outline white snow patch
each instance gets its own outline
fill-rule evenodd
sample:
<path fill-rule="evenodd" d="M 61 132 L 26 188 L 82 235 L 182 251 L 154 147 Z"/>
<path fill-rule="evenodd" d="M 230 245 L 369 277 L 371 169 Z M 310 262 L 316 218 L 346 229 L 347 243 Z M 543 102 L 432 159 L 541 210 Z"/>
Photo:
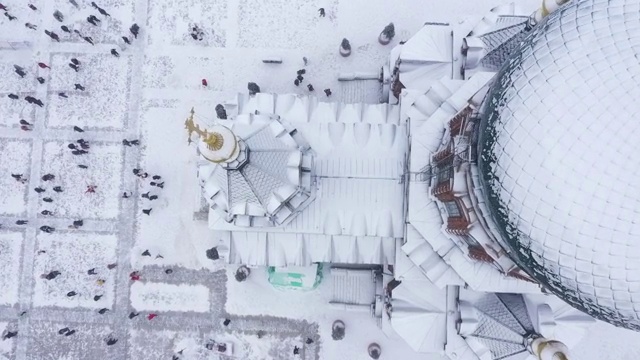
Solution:
<path fill-rule="evenodd" d="M 114 282 L 116 271 L 107 269 L 107 265 L 116 261 L 116 253 L 117 239 L 115 235 L 107 234 L 97 234 L 74 232 L 57 232 L 50 234 L 39 232 L 37 238 L 38 250 L 46 250 L 43 254 L 36 255 L 34 267 L 35 286 L 33 300 L 34 306 L 56 306 L 68 308 L 81 307 L 96 309 L 112 306 L 114 298 Z M 41 274 L 46 274 L 55 270 L 62 273 L 52 281 L 41 278 Z M 96 268 L 97 275 L 88 275 L 87 271 L 92 268 Z M 71 297 L 66 296 L 69 291 L 75 291 L 78 295 Z M 97 301 L 93 300 L 94 295 L 104 295 Z M 106 280 L 102 286 L 98 284 L 97 279 Z"/>
<path fill-rule="evenodd" d="M 13 215 L 22 215 L 26 210 L 26 194 L 28 184 L 23 184 L 14 179 L 10 174 L 22 174 L 24 178 L 28 179 L 30 171 L 31 144 L 26 141 L 14 141 L 3 139 L 0 143 L 0 214 Z"/>
<path fill-rule="evenodd" d="M 53 90 L 49 94 L 49 98 L 45 101 L 48 112 L 47 125 L 51 127 L 71 127 L 75 125 L 88 128 L 103 128 L 122 129 L 125 123 L 129 102 L 128 83 L 130 79 L 131 58 L 123 54 L 118 58 L 108 54 L 93 55 L 85 54 L 81 56 L 74 54 L 54 54 L 51 60 L 51 69 L 48 87 Z M 79 58 L 81 64 L 79 73 L 73 70 L 67 65 L 73 57 Z M 74 83 L 79 83 L 85 87 L 86 91 L 74 90 Z M 58 92 L 65 92 L 69 98 L 58 97 Z"/>
<path fill-rule="evenodd" d="M 3 274 L 0 277 L 0 304 L 12 305 L 17 303 L 18 299 L 18 293 L 20 273 L 20 256 L 24 237 L 23 233 L 14 232 L 8 233 L 0 233 L 0 274 Z"/>
<path fill-rule="evenodd" d="M 131 303 L 134 308 L 139 311 L 181 311 L 208 312 L 210 309 L 209 289 L 203 285 L 176 285 L 163 283 L 139 282 L 134 282 L 131 287 Z"/>
<path fill-rule="evenodd" d="M 122 165 L 122 146 L 90 143 L 89 154 L 74 156 L 63 142 L 45 142 L 44 147 L 42 174 L 50 173 L 57 177 L 53 180 L 42 184 L 47 190 L 40 199 L 47 196 L 53 198 L 54 202 L 50 203 L 40 201 L 40 211 L 46 209 L 52 211 L 56 217 L 70 217 L 86 219 L 116 219 L 119 213 L 120 189 Z M 50 189 L 57 185 L 62 186 L 65 192 L 55 193 Z M 87 185 L 97 185 L 95 193 L 86 193 Z M 79 164 L 89 165 L 89 169 L 82 169 L 77 166 Z"/>
<path fill-rule="evenodd" d="M 148 180 L 140 181 L 140 194 L 151 190 L 150 195 L 158 195 L 159 199 L 152 201 L 140 198 L 139 209 L 153 208 L 150 216 L 138 212 L 138 221 L 136 243 L 131 255 L 134 268 L 152 264 L 172 265 L 176 264 L 190 268 L 199 269 L 205 267 L 211 270 L 218 270 L 220 265 L 206 258 L 206 250 L 214 246 L 214 238 L 207 226 L 206 220 L 194 220 L 193 215 L 196 205 L 196 192 L 199 188 L 194 164 L 197 159 L 193 153 L 193 148 L 186 146 L 186 137 L 183 122 L 174 120 L 184 114 L 171 109 L 151 108 L 143 115 L 146 123 L 143 139 L 143 159 L 140 166 L 149 174 Z M 163 189 L 149 186 L 151 175 L 159 174 L 165 183 Z M 139 254 L 148 249 L 152 253 L 153 257 L 143 257 Z M 155 254 L 161 254 L 165 259 L 155 259 Z"/>

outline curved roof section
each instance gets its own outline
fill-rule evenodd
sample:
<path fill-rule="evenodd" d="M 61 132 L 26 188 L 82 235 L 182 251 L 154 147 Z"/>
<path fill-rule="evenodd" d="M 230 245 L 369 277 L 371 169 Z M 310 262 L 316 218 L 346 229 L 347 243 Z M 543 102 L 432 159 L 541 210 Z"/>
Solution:
<path fill-rule="evenodd" d="M 266 123 L 259 123 L 254 131 L 239 141 L 241 153 L 237 164 L 203 162 L 198 169 L 198 175 L 206 197 L 213 209 L 223 214 L 226 220 L 240 226 L 254 227 L 282 225 L 294 218 L 298 211 L 307 206 L 313 199 L 311 186 L 310 167 L 313 158 L 305 144 L 299 143 L 300 139 L 293 138 L 278 119 L 275 118 Z"/>
<path fill-rule="evenodd" d="M 484 103 L 479 142 L 479 161 L 485 197 L 501 236 L 511 250 L 511 256 L 533 276 L 565 301 L 595 317 L 619 326 L 640 330 L 640 186 L 640 85 L 640 16 L 640 2 L 629 0 L 584 0 L 559 9 L 533 29 L 499 73 Z"/>

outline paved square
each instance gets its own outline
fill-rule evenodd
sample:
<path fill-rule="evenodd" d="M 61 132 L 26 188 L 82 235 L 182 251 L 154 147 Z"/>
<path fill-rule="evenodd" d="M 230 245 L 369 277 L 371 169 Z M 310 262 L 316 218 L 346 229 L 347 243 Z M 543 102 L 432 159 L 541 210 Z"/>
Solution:
<path fill-rule="evenodd" d="M 145 60 L 144 76 L 143 79 L 145 87 L 159 89 L 202 89 L 201 78 L 209 79 L 207 90 L 224 90 L 224 82 L 220 80 L 223 73 L 224 58 L 214 54 L 207 57 L 195 56 L 147 56 Z"/>
<path fill-rule="evenodd" d="M 155 0 L 149 2 L 149 44 L 162 44 L 181 45 L 190 44 L 215 47 L 224 47 L 226 43 L 225 30 L 222 23 L 226 20 L 227 8 L 227 0 L 214 1 L 182 0 Z M 202 41 L 194 40 L 190 35 L 191 28 L 195 24 L 206 33 Z"/>
<path fill-rule="evenodd" d="M 35 288 L 33 299 L 33 305 L 38 307 L 53 306 L 68 308 L 80 307 L 94 309 L 111 308 L 114 300 L 115 275 L 117 270 L 108 270 L 107 265 L 116 262 L 116 252 L 117 240 L 116 235 L 75 232 L 57 232 L 50 234 L 39 232 L 37 238 L 37 250 L 46 252 L 36 255 L 34 263 Z M 52 280 L 45 279 L 40 276 L 52 271 L 60 271 L 60 275 Z M 94 267 L 97 275 L 89 275 L 87 271 Z M 66 295 L 72 291 L 77 292 L 76 296 L 70 297 Z M 98 283 L 99 279 L 106 281 L 102 285 Z M 97 301 L 93 300 L 96 295 L 101 296 Z"/>
<path fill-rule="evenodd" d="M 65 142 L 51 141 L 43 144 L 42 174 L 50 173 L 57 177 L 53 180 L 41 183 L 43 187 L 47 189 L 45 193 L 41 193 L 39 211 L 46 210 L 52 211 L 54 217 L 70 217 L 80 219 L 116 219 L 119 213 L 119 203 L 121 196 L 121 179 L 123 150 L 121 145 L 98 143 L 92 144 L 88 154 L 82 155 L 73 155 Z M 56 193 L 51 190 L 55 186 L 60 186 L 65 190 L 60 193 Z M 88 185 L 96 185 L 95 193 L 87 193 Z M 54 201 L 50 203 L 42 201 L 46 197 L 51 197 Z M 80 164 L 89 165 L 88 169 L 78 168 Z"/>
<path fill-rule="evenodd" d="M 51 70 L 48 83 L 48 97 L 45 102 L 47 111 L 47 126 L 56 128 L 78 126 L 87 129 L 121 129 L 125 126 L 127 115 L 129 96 L 129 84 L 131 72 L 131 57 L 123 53 L 120 58 L 107 54 L 90 54 L 58 53 L 51 56 Z M 80 71 L 76 72 L 68 66 L 70 59 L 75 57 L 81 62 Z M 85 87 L 86 91 L 73 90 L 76 83 Z M 65 92 L 68 98 L 59 97 L 58 92 Z"/>
<path fill-rule="evenodd" d="M 21 271 L 20 263 L 23 241 L 23 233 L 19 232 L 0 232 L 0 274 L 3 274 L 0 277 L 0 305 L 15 305 L 18 301 L 18 294 L 19 280 Z"/>
<path fill-rule="evenodd" d="M 12 92 L 21 98 L 17 100 L 10 99 L 8 96 L 9 92 L 2 92 L 0 95 L 0 115 L 0 127 L 4 126 L 9 127 L 18 127 L 20 126 L 19 122 L 22 118 L 32 124 L 35 124 L 35 106 L 27 103 L 24 99 L 25 96 L 34 95 L 32 92 Z"/>
<path fill-rule="evenodd" d="M 26 209 L 26 196 L 28 183 L 23 184 L 12 177 L 11 174 L 22 174 L 25 179 L 29 178 L 31 162 L 31 143 L 27 141 L 20 141 L 5 139 L 0 139 L 0 214 L 5 215 L 21 215 L 25 213 Z"/>
<path fill-rule="evenodd" d="M 111 346 L 107 346 L 104 339 L 111 334 L 111 330 L 108 326 L 98 325 L 74 324 L 71 318 L 69 323 L 58 323 L 46 321 L 33 322 L 30 324 L 32 337 L 27 352 L 27 359 L 32 360 L 46 360 L 50 359 L 79 360 L 118 359 L 115 355 L 118 346 L 122 346 L 121 342 Z M 57 331 L 66 327 L 77 332 L 70 336 L 59 335 Z"/>
<path fill-rule="evenodd" d="M 140 282 L 136 282 L 131 287 L 131 299 L 132 307 L 139 311 L 180 311 L 209 312 L 210 308 L 209 289 L 203 285 L 188 285 L 186 284 L 178 285 L 148 282 L 144 283 Z"/>
<path fill-rule="evenodd" d="M 317 38 L 322 33 L 320 24 L 332 19 L 318 17 L 318 8 L 323 7 L 328 8 L 327 1 L 316 0 L 300 1 L 258 0 L 240 0 L 238 26 L 239 34 L 237 46 L 253 48 L 274 48 L 297 49 L 312 48 L 318 45 Z M 301 17 L 307 18 L 304 22 L 297 21 Z M 288 25 L 293 21 L 297 23 L 295 27 Z"/>
<path fill-rule="evenodd" d="M 128 30 L 134 21 L 134 9 L 135 0 L 102 0 L 98 2 L 101 7 L 108 10 L 110 17 L 106 17 L 100 14 L 96 10 L 91 7 L 90 2 L 83 3 L 78 1 L 81 5 L 80 9 L 76 9 L 68 0 L 54 0 L 54 7 L 64 14 L 64 22 L 70 29 L 77 30 L 84 36 L 90 36 L 96 44 L 105 43 L 110 44 L 114 44 L 121 36 L 130 35 Z M 81 37 L 74 33 L 68 34 L 62 31 L 59 26 L 61 24 L 51 20 L 54 29 L 60 36 L 62 42 L 73 42 L 87 44 Z M 91 15 L 96 15 L 100 21 L 97 27 L 87 22 L 87 17 Z M 46 15 L 50 18 L 50 13 Z"/>

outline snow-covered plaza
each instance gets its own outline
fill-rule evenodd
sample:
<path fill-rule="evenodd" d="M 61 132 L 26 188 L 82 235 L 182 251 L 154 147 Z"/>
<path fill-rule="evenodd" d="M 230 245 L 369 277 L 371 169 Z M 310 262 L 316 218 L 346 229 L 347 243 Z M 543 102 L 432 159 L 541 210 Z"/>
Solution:
<path fill-rule="evenodd" d="M 372 0 L 96 0 L 96 4 L 110 14 L 104 17 L 86 0 L 33 0 L 34 11 L 22 0 L 0 0 L 15 20 L 0 16 L 0 333 L 18 332 L 15 336 L 0 341 L 0 359 L 64 360 L 129 359 L 366 360 L 368 344 L 375 342 L 383 348 L 381 359 L 446 359 L 445 354 L 424 354 L 413 351 L 400 337 L 389 337 L 366 312 L 349 312 L 330 306 L 333 279 L 327 275 L 318 287 L 308 292 L 276 289 L 268 281 L 267 267 L 253 268 L 247 282 L 233 280 L 238 266 L 207 258 L 207 250 L 218 244 L 204 221 L 194 221 L 198 193 L 194 145 L 188 145 L 183 123 L 192 107 L 203 124 L 215 120 L 215 106 L 247 91 L 247 82 L 259 83 L 263 92 L 310 95 L 307 84 L 312 84 L 320 101 L 379 104 L 382 95 L 378 81 L 338 82 L 339 73 L 379 72 L 392 46 L 413 36 L 427 22 L 457 23 L 480 15 L 507 0 L 398 1 Z M 598 322 L 574 350 L 575 358 L 586 359 L 628 359 L 640 358 L 639 335 Z M 392 20 L 397 26 L 392 45 L 382 46 L 376 36 Z M 340 341 L 331 340 L 331 325 L 337 318 L 346 322 L 346 337 Z M 234 348 L 226 356 L 205 349 L 212 339 Z M 341 58 L 337 50 L 344 37 L 352 43 L 353 55 Z M 195 24 L 205 33 L 202 41 L 192 39 L 189 33 Z M 293 85 L 298 69 L 306 69 L 304 85 Z M 141 33 L 134 39 L 128 29 L 136 22 Z M 43 107 L 25 101 L 25 96 L 41 99 Z M 101 20 L 96 27 L 86 22 L 90 14 Z M 262 63 L 267 58 L 282 58 L 282 64 Z M 52 40 L 43 30 L 57 32 L 60 41 Z M 148 173 L 147 179 L 134 175 L 134 168 Z M 65 16 L 61 23 L 52 15 L 57 9 Z M 125 146 L 123 140 L 139 140 L 139 145 Z M 15 65 L 25 69 L 25 77 L 17 75 Z M 73 30 L 91 38 L 95 44 L 90 44 Z M 79 61 L 78 72 L 70 65 L 73 58 Z M 88 144 L 87 153 L 77 153 L 83 144 Z M 328 100 L 322 89 L 333 91 Z M 326 11 L 325 18 L 318 15 L 320 7 Z M 124 44 L 123 35 L 130 39 L 131 45 Z M 60 30 L 66 24 L 71 32 Z"/>

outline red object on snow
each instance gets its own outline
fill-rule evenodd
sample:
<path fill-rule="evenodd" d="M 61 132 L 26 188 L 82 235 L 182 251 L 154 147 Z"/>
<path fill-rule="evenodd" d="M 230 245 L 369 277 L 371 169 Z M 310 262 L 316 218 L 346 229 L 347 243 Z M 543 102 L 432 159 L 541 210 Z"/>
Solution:
<path fill-rule="evenodd" d="M 136 271 L 132 271 L 134 272 L 130 273 L 130 277 L 132 281 L 140 280 L 140 276 L 138 272 Z"/>
<path fill-rule="evenodd" d="M 44 69 L 45 68 L 50 68 L 47 64 L 40 62 L 38 64 L 39 67 Z"/>
<path fill-rule="evenodd" d="M 206 79 L 202 79 L 202 81 L 201 81 L 203 86 L 206 86 L 204 87 L 208 86 L 208 83 Z"/>
<path fill-rule="evenodd" d="M 97 186 L 95 185 L 89 185 L 88 184 L 87 189 L 85 193 L 95 193 L 95 190 Z"/>
<path fill-rule="evenodd" d="M 151 313 L 147 316 L 148 320 L 152 320 L 154 318 L 158 316 L 158 315 L 154 313 Z"/>

